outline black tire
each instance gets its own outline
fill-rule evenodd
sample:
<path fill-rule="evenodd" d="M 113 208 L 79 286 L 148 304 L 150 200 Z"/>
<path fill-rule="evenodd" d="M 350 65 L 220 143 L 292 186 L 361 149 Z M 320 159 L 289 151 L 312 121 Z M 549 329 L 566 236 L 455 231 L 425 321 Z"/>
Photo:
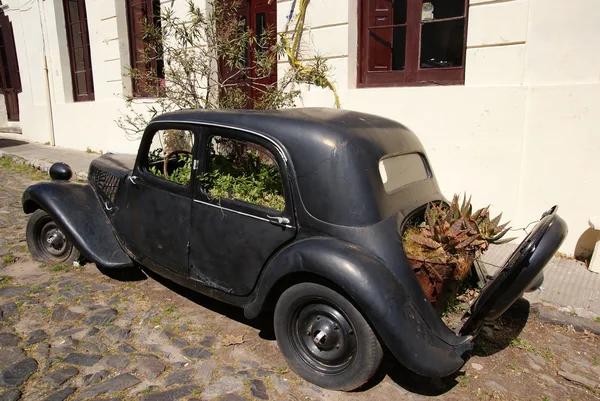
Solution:
<path fill-rule="evenodd" d="M 292 369 L 304 379 L 321 387 L 336 390 L 350 391 L 358 388 L 367 382 L 378 371 L 383 355 L 383 350 L 375 334 L 361 313 L 341 294 L 323 285 L 312 283 L 301 283 L 288 288 L 277 301 L 274 316 L 275 335 L 280 349 Z"/>
<path fill-rule="evenodd" d="M 62 264 L 70 265 L 80 257 L 80 253 L 66 237 L 49 215 L 44 211 L 38 208 L 30 217 L 26 229 L 26 237 L 28 247 L 33 259 L 40 262 L 53 265 Z"/>

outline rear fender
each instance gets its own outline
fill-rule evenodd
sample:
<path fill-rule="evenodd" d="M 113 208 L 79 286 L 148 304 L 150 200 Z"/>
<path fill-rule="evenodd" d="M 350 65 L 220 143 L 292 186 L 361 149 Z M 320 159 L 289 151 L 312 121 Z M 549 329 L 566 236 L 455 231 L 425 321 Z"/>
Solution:
<path fill-rule="evenodd" d="M 245 315 L 249 318 L 255 317 L 260 313 L 271 290 L 278 287 L 278 283 L 285 282 L 287 277 L 301 273 L 309 273 L 323 278 L 333 283 L 346 293 L 370 323 L 383 342 L 400 362 L 410 369 L 419 374 L 430 377 L 441 377 L 449 375 L 458 370 L 465 362 L 460 356 L 472 346 L 465 337 L 465 343 L 452 345 L 441 340 L 419 314 L 401 284 L 380 260 L 360 248 L 336 239 L 324 238 L 311 238 L 291 244 L 272 259 L 264 270 L 257 288 L 254 300 L 245 307 Z"/>
<path fill-rule="evenodd" d="M 23 211 L 28 214 L 33 212 L 40 208 L 49 214 L 58 226 L 85 258 L 104 268 L 120 268 L 133 266 L 132 261 L 122 248 L 117 240 L 106 215 L 103 210 L 99 200 L 91 186 L 87 184 L 81 184 L 65 181 L 54 181 L 35 184 L 26 189 L 22 198 Z"/>

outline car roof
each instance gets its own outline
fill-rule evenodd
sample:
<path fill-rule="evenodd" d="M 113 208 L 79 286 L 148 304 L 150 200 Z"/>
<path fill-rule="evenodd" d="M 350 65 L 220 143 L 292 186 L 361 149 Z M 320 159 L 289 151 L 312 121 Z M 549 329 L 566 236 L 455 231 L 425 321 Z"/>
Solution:
<path fill-rule="evenodd" d="M 276 110 L 186 110 L 162 114 L 154 118 L 152 122 L 185 122 L 225 126 L 259 133 L 281 145 L 291 160 L 300 191 L 302 201 L 311 214 L 319 219 L 339 224 L 352 226 L 369 224 L 379 221 L 383 212 L 380 206 L 386 202 L 382 199 L 386 196 L 378 169 L 379 162 L 384 156 L 408 153 L 424 153 L 421 144 L 414 134 L 397 121 L 374 115 L 355 111 L 330 108 L 293 108 Z"/>
<path fill-rule="evenodd" d="M 299 130 L 306 132 L 318 132 L 322 139 L 336 139 L 340 134 L 350 140 L 349 136 L 365 139 L 372 139 L 372 132 L 367 135 L 365 129 L 376 127 L 403 127 L 399 123 L 393 120 L 378 116 L 355 111 L 330 108 L 292 108 L 288 109 L 268 110 L 223 109 L 205 110 L 184 110 L 162 114 L 154 118 L 152 122 L 167 121 L 179 121 L 216 124 L 221 124 L 261 133 L 278 141 L 285 146 L 289 139 L 296 139 L 294 134 Z"/>

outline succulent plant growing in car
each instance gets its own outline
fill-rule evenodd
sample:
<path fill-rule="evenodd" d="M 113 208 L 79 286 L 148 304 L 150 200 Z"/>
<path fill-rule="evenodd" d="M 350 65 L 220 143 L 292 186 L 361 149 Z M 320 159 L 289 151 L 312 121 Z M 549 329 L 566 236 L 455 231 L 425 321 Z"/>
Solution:
<path fill-rule="evenodd" d="M 452 202 L 448 205 L 443 203 L 432 203 L 428 204 L 420 224 L 413 224 L 404 231 L 403 240 L 404 249 L 419 280 L 429 299 L 435 302 L 443 289 L 444 284 L 448 279 L 463 280 L 469 275 L 473 261 L 477 258 L 493 243 L 499 244 L 511 241 L 513 238 L 504 239 L 505 234 L 509 231 L 508 223 L 500 224 L 502 213 L 494 218 L 490 218 L 489 206 L 472 212 L 471 198 L 464 196 L 461 203 L 458 195 L 454 195 Z"/>

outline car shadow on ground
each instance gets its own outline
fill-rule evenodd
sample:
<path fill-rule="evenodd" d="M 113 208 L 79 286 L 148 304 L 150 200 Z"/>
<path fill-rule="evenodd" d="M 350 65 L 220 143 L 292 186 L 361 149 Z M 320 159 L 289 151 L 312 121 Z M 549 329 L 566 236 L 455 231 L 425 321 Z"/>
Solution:
<path fill-rule="evenodd" d="M 259 335 L 262 339 L 271 340 L 275 340 L 274 329 L 272 319 L 265 314 L 261 314 L 258 318 L 250 320 L 244 316 L 243 309 L 209 297 L 180 285 L 164 277 L 159 275 L 144 267 L 130 269 L 104 269 L 100 271 L 107 276 L 115 280 L 128 282 L 145 280 L 149 277 L 170 290 L 198 305 L 224 316 L 259 330 Z"/>
<path fill-rule="evenodd" d="M 106 276 L 112 279 L 123 282 L 130 282 L 143 281 L 147 279 L 147 275 L 140 269 L 136 268 L 130 269 L 108 269 L 98 268 L 99 271 Z"/>
<path fill-rule="evenodd" d="M 510 346 L 523 330 L 526 324 L 530 314 L 530 303 L 526 299 L 522 298 L 518 300 L 493 324 L 484 328 L 475 341 L 475 345 L 471 355 L 482 357 L 489 356 L 501 351 Z"/>
<path fill-rule="evenodd" d="M 4 138 L 0 138 L 0 148 L 14 147 L 15 146 L 23 145 L 27 144 L 27 142 L 11 139 Z"/>
<path fill-rule="evenodd" d="M 171 281 L 145 268 L 137 269 L 110 270 L 102 271 L 105 275 L 120 281 L 138 281 L 145 280 L 149 277 L 172 291 L 202 307 L 259 330 L 259 336 L 263 339 L 271 341 L 275 340 L 274 330 L 272 317 L 265 313 L 256 319 L 250 320 L 245 317 L 242 309 L 214 299 L 196 292 Z M 387 376 L 399 386 L 410 392 L 426 396 L 438 396 L 448 392 L 458 384 L 465 371 L 460 371 L 447 377 L 436 379 L 427 378 L 414 373 L 405 367 L 392 356 L 390 352 L 386 351 L 382 365 L 377 374 L 364 386 L 354 392 L 364 392 L 378 385 Z M 470 355 L 484 357 L 500 352 L 507 347 L 517 338 L 524 328 L 529 316 L 530 305 L 528 301 L 522 298 L 501 316 L 498 322 L 484 328 L 476 339 L 473 350 Z"/>
<path fill-rule="evenodd" d="M 434 379 L 418 375 L 405 367 L 392 356 L 390 352 L 386 352 L 383 359 L 381 367 L 378 372 L 369 382 L 354 392 L 364 392 L 380 384 L 387 376 L 396 384 L 409 392 L 427 396 L 439 396 L 449 391 L 458 384 L 457 377 L 462 374 L 458 373 L 442 379 Z"/>

